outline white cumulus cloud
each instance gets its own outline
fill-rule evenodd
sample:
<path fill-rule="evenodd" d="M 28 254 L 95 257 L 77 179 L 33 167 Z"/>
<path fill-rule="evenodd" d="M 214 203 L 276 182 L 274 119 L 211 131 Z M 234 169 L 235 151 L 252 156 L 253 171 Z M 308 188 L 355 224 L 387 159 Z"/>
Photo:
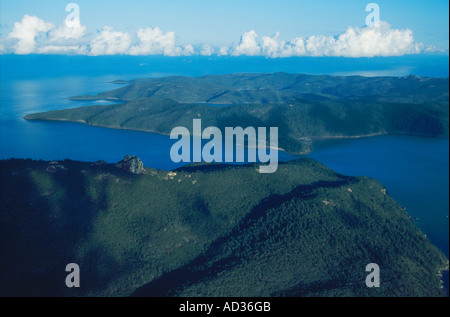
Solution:
<path fill-rule="evenodd" d="M 36 52 L 40 54 L 67 54 L 76 55 L 74 54 L 83 55 L 88 54 L 87 44 L 89 44 L 89 40 L 86 36 L 86 27 L 80 23 L 80 19 L 77 19 L 69 22 L 66 20 L 61 24 L 52 29 L 48 34 L 48 41 L 44 42 L 41 47 L 37 48 Z"/>
<path fill-rule="evenodd" d="M 208 44 L 204 44 L 202 47 L 201 52 L 200 50 L 200 55 L 206 56 L 210 56 L 214 53 L 214 49 Z"/>
<path fill-rule="evenodd" d="M 352 57 L 396 56 L 422 52 L 423 44 L 414 42 L 413 32 L 409 29 L 400 30 L 394 29 L 386 22 L 381 21 L 379 27 L 348 27 L 346 31 L 337 36 L 314 35 L 307 38 L 296 38 L 290 41 L 283 41 L 279 39 L 279 32 L 272 36 L 263 36 L 261 42 L 257 42 L 257 35 L 254 30 L 244 33 L 239 44 L 232 48 L 233 55 L 250 55 L 248 56 L 260 55 L 274 58 L 278 57 L 301 56 L 329 56 Z"/>
<path fill-rule="evenodd" d="M 86 55 L 88 54 L 88 50 L 86 45 L 48 45 L 40 47 L 36 51 L 36 53 L 41 54 L 61 54 L 80 55 Z"/>
<path fill-rule="evenodd" d="M 250 30 L 250 31 L 245 32 L 242 36 L 239 44 L 234 48 L 233 55 L 237 56 L 240 55 L 246 55 L 251 56 L 260 55 L 261 53 L 261 48 L 257 42 L 256 39 L 258 35 L 257 34 L 254 30 Z"/>
<path fill-rule="evenodd" d="M 74 39 L 79 39 L 83 37 L 85 35 L 86 31 L 86 27 L 82 25 L 81 24 L 79 20 L 75 20 L 75 22 L 69 23 L 65 21 L 60 25 L 52 30 L 49 34 L 50 40 L 53 41 L 65 40 Z"/>
<path fill-rule="evenodd" d="M 16 22 L 11 32 L 5 37 L 0 37 L 0 54 L 12 52 L 16 54 L 60 54 L 109 55 L 121 54 L 132 55 L 149 55 L 182 56 L 198 55 L 209 56 L 213 55 L 224 56 L 263 56 L 273 58 L 299 56 L 328 56 L 351 57 L 397 56 L 424 52 L 428 53 L 438 51 L 435 47 L 423 45 L 414 41 L 413 32 L 409 29 L 394 29 L 386 22 L 381 21 L 379 26 L 365 27 L 349 27 L 343 32 L 335 36 L 321 35 L 313 35 L 303 38 L 299 37 L 289 40 L 282 40 L 279 33 L 259 38 L 255 30 L 249 30 L 242 35 L 238 43 L 230 46 L 213 47 L 207 43 L 198 44 L 195 49 L 191 44 L 177 45 L 175 32 L 164 32 L 159 27 L 147 28 L 141 28 L 134 32 L 124 32 L 115 30 L 109 26 L 104 26 L 100 33 L 90 35 L 79 19 L 67 20 L 56 26 L 35 16 L 25 15 L 20 22 Z"/>
<path fill-rule="evenodd" d="M 381 22 L 379 27 L 367 27 L 361 28 L 355 27 L 350 27 L 343 33 L 336 38 L 328 37 L 321 37 L 309 38 L 307 41 L 307 51 L 316 54 L 336 56 L 355 57 L 392 56 L 398 56 L 408 54 L 419 53 L 421 44 L 414 43 L 413 32 L 408 29 L 401 30 L 397 29 L 392 29 L 390 25 L 385 22 Z"/>
<path fill-rule="evenodd" d="M 185 44 L 182 55 L 189 56 L 195 54 L 195 50 L 193 46 L 190 44 L 186 45 Z"/>
<path fill-rule="evenodd" d="M 14 25 L 13 30 L 9 33 L 8 37 L 17 40 L 13 47 L 14 53 L 19 54 L 30 54 L 35 52 L 36 43 L 36 39 L 41 33 L 45 33 L 51 30 L 54 26 L 53 24 L 45 21 L 41 19 L 36 16 L 25 15 L 21 22 L 16 22 Z"/>
<path fill-rule="evenodd" d="M 93 39 L 90 44 L 90 55 L 105 55 L 126 54 L 132 43 L 132 38 L 130 34 L 126 32 L 114 31 L 112 27 L 108 26 L 104 26 L 102 32 Z"/>
<path fill-rule="evenodd" d="M 164 33 L 160 28 L 156 27 L 154 28 L 142 28 L 137 31 L 137 35 L 138 43 L 130 47 L 129 52 L 130 55 L 160 55 L 171 56 L 190 55 L 193 47 L 186 47 L 184 51 L 182 47 L 176 45 L 175 36 L 175 32 L 168 32 Z"/>
<path fill-rule="evenodd" d="M 220 46 L 219 52 L 219 56 L 225 56 L 229 55 L 229 48 L 226 46 L 222 46 L 221 48 Z"/>
<path fill-rule="evenodd" d="M 299 38 L 296 38 L 288 42 L 282 41 L 279 40 L 279 33 L 277 32 L 273 37 L 264 36 L 262 39 L 261 50 L 262 48 L 262 55 L 274 58 L 279 57 L 302 56 L 306 54 L 306 51 L 303 39 Z"/>

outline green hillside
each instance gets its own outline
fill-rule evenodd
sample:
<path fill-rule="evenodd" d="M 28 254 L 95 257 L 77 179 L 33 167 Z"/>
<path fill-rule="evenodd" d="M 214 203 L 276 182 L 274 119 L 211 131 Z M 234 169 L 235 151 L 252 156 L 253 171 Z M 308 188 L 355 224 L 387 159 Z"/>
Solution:
<path fill-rule="evenodd" d="M 383 186 L 373 179 L 342 176 L 309 159 L 281 163 L 275 174 L 260 174 L 256 165 L 233 166 L 208 164 L 192 165 L 170 172 L 136 166 L 137 176 L 111 164 L 66 161 L 53 162 L 9 159 L 0 163 L 0 296 L 30 295 L 47 296 L 111 296 L 144 295 L 195 296 L 200 295 L 223 296 L 444 296 L 436 271 L 445 265 L 445 256 L 427 240 L 401 207 L 385 193 Z M 73 262 L 79 264 L 81 272 L 81 288 L 65 288 L 65 265 Z M 365 266 L 372 262 L 379 264 L 381 271 L 381 288 L 367 288 Z"/>
<path fill-rule="evenodd" d="M 361 98 L 378 102 L 413 103 L 438 102 L 448 102 L 448 79 L 412 76 L 402 77 L 376 77 L 314 75 L 279 73 L 267 73 L 265 74 L 241 74 L 211 75 L 200 77 L 187 77 L 177 76 L 134 80 L 127 86 L 97 95 L 72 97 L 71 99 L 79 100 L 116 99 L 128 101 L 143 98 L 171 99 L 184 103 L 240 104 L 247 103 L 278 103 L 285 102 L 311 95 L 319 95 L 343 99 L 357 99 Z"/>
<path fill-rule="evenodd" d="M 192 119 L 202 119 L 202 127 L 215 126 L 224 131 L 225 127 L 278 127 L 279 146 L 290 153 L 306 153 L 310 151 L 311 142 L 307 140 L 319 137 L 345 137 L 368 136 L 376 134 L 406 134 L 426 136 L 448 136 L 449 126 L 449 106 L 435 103 L 419 104 L 385 103 L 334 100 L 323 98 L 296 99 L 288 103 L 278 104 L 247 104 L 228 107 L 213 107 L 204 105 L 179 103 L 175 101 L 149 98 L 131 101 L 124 104 L 91 106 L 26 115 L 25 120 L 66 120 L 85 123 L 94 126 L 145 131 L 169 135 L 173 127 L 181 126 L 186 127 L 192 132 Z"/>
<path fill-rule="evenodd" d="M 71 98 L 77 100 L 105 99 L 127 101 L 122 104 L 82 107 L 27 115 L 26 120 L 68 120 L 96 126 L 153 132 L 168 135 L 173 128 L 179 126 L 187 127 L 191 132 L 193 119 L 202 119 L 203 127 L 218 126 L 223 132 L 225 127 L 278 127 L 280 148 L 292 153 L 308 153 L 311 149 L 311 140 L 323 137 L 355 137 L 382 134 L 405 134 L 440 137 L 449 135 L 449 96 L 448 79 L 434 78 L 421 78 L 416 76 L 398 77 L 323 76 L 276 73 L 272 74 L 236 74 L 207 76 L 195 78 L 185 77 L 171 77 L 133 80 L 128 86 L 94 96 L 84 96 Z M 226 107 L 212 107 L 203 103 L 216 104 L 230 104 Z"/>

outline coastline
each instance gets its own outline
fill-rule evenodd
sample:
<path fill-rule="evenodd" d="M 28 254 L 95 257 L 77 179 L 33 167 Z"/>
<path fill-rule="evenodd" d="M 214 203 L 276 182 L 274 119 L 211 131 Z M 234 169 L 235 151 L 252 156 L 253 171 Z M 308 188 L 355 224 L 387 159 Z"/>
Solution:
<path fill-rule="evenodd" d="M 438 267 L 437 273 L 436 273 L 440 280 L 441 288 L 441 289 L 445 289 L 444 284 L 445 284 L 444 277 L 444 273 L 449 271 L 450 269 L 450 264 L 449 259 L 447 259 L 445 265 L 441 267 Z M 448 288 L 447 291 L 449 291 Z"/>
<path fill-rule="evenodd" d="M 387 135 L 402 135 L 421 136 L 419 135 L 410 134 L 402 133 L 380 133 L 376 134 L 365 135 L 351 136 L 312 136 L 310 141 L 308 137 L 303 138 L 304 141 L 309 141 L 311 142 L 325 140 L 353 139 L 374 137 L 378 136 Z M 83 120 L 77 120 L 79 121 L 64 119 L 27 119 L 23 118 L 26 120 L 47 121 L 58 121 L 65 122 L 82 123 L 94 127 L 106 128 L 120 130 L 126 130 L 142 132 L 158 134 L 163 136 L 167 136 L 170 134 L 166 134 L 156 131 L 154 131 L 125 128 L 117 126 L 117 127 L 88 124 Z M 449 271 L 448 259 L 447 262 L 436 268 L 436 274 L 438 274 L 440 278 L 442 288 L 447 289 L 446 284 L 444 282 L 445 273 Z M 435 137 L 434 138 L 438 139 L 447 138 L 449 137 Z M 287 153 L 283 148 L 279 148 L 280 151 Z M 309 153 L 313 152 L 315 148 L 313 148 Z M 299 155 L 304 155 L 303 153 Z"/>
<path fill-rule="evenodd" d="M 278 150 L 290 155 L 296 155 L 301 156 L 311 154 L 314 150 L 313 145 L 315 141 L 335 140 L 342 139 L 352 139 L 367 138 L 385 135 L 406 135 L 422 137 L 439 138 L 448 138 L 448 136 L 439 136 L 426 134 L 414 133 L 408 133 L 396 131 L 397 132 L 384 132 L 368 134 L 349 136 L 340 135 L 338 136 L 308 136 L 300 138 L 297 140 L 310 144 L 309 150 L 301 152 L 291 152 L 284 149 L 280 147 L 276 148 Z M 81 123 L 90 126 L 110 129 L 125 130 L 143 132 L 156 134 L 166 136 L 170 136 L 170 134 L 157 131 L 142 129 L 132 128 L 128 128 L 117 126 L 112 126 L 92 124 L 88 123 L 84 120 L 75 120 L 59 118 L 26 118 L 33 114 L 29 114 L 21 118 L 28 121 L 55 121 L 66 122 Z"/>

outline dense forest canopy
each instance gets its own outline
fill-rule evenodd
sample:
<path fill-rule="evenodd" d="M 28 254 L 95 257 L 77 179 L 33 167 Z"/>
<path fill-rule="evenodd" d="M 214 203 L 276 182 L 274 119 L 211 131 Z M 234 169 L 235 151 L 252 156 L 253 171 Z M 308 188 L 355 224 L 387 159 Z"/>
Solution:
<path fill-rule="evenodd" d="M 25 120 L 68 120 L 96 126 L 153 132 L 168 135 L 174 127 L 182 126 L 192 130 L 192 119 L 201 119 L 204 126 L 218 127 L 223 131 L 225 127 L 279 127 L 279 147 L 288 152 L 300 154 L 311 152 L 311 141 L 319 137 L 355 137 L 382 134 L 404 134 L 439 137 L 449 136 L 449 94 L 448 79 L 411 76 L 399 78 L 393 77 L 379 77 L 369 78 L 357 76 L 343 77 L 277 73 L 273 74 L 239 74 L 206 76 L 197 78 L 183 77 L 172 77 L 136 80 L 121 88 L 94 96 L 84 96 L 71 98 L 77 100 L 93 100 L 98 99 L 121 100 L 123 104 L 91 106 L 26 115 Z M 225 107 L 214 107 L 204 104 L 230 104 Z"/>
<path fill-rule="evenodd" d="M 437 273 L 446 263 L 446 257 L 427 240 L 400 205 L 388 196 L 382 185 L 373 179 L 343 176 L 310 159 L 281 163 L 276 174 L 259 174 L 257 164 L 238 166 L 199 163 L 168 172 L 139 166 L 131 172 L 122 164 L 91 163 L 66 160 L 54 162 L 10 159 L 0 162 L 0 268 L 0 295 L 127 296 L 202 296 L 444 296 Z M 82 288 L 65 288 L 65 265 L 76 262 L 80 266 Z M 368 288 L 365 284 L 367 263 L 377 263 L 381 270 L 381 288 Z"/>

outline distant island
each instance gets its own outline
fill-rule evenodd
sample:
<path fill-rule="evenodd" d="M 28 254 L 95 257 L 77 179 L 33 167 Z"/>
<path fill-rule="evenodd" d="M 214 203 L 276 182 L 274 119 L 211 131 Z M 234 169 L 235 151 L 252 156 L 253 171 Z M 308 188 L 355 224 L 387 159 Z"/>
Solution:
<path fill-rule="evenodd" d="M 259 174 L 257 163 L 240 166 L 201 163 L 170 171 L 157 170 L 145 167 L 137 157 L 127 156 L 120 162 L 111 165 L 104 162 L 42 161 L 12 159 L 0 161 L 0 236 L 2 255 L 0 259 L 0 296 L 303 296 L 446 296 L 440 284 L 440 275 L 448 263 L 445 257 L 414 224 L 404 209 L 390 197 L 383 186 L 373 179 L 340 175 L 313 160 L 305 159 L 282 163 L 275 174 Z M 65 266 L 69 263 L 80 264 L 82 288 L 65 288 Z M 368 288 L 365 284 L 367 263 L 378 263 L 381 271 L 381 288 Z"/>
<path fill-rule="evenodd" d="M 240 126 L 266 127 L 275 126 L 279 128 L 279 148 L 294 154 L 305 154 L 311 151 L 312 142 L 319 138 L 339 138 L 368 136 L 384 134 L 403 134 L 438 137 L 449 137 L 449 79 L 412 76 L 402 77 L 376 77 L 309 75 L 280 73 L 269 74 L 244 74 L 214 75 L 199 77 L 170 77 L 114 82 L 126 86 L 96 95 L 72 97 L 71 100 L 109 100 L 120 101 L 124 103 L 111 105 L 98 105 L 31 114 L 24 117 L 28 120 L 58 120 L 79 122 L 102 127 L 137 130 L 168 135 L 173 127 L 182 126 L 192 129 L 192 119 L 201 118 L 204 126 L 215 126 L 220 128 Z"/>
<path fill-rule="evenodd" d="M 258 164 L 234 165 L 197 163 L 171 171 L 155 170 L 144 166 L 138 157 L 127 156 L 119 163 L 62 161 L 51 162 L 13 159 L 0 161 L 1 260 L 0 295 L 107 296 L 401 296 L 446 296 L 440 281 L 442 272 L 449 265 L 445 255 L 429 242 L 404 209 L 390 197 L 383 185 L 373 179 L 341 175 L 309 158 L 280 163 L 275 174 L 260 174 Z M 192 129 L 193 119 L 201 119 L 203 126 L 230 127 L 279 127 L 279 148 L 291 153 L 309 153 L 315 140 L 326 138 L 350 138 L 383 134 L 404 134 L 437 137 L 449 137 L 449 79 L 412 77 L 395 77 L 325 76 L 276 73 L 272 74 L 238 74 L 195 77 L 171 77 L 113 82 L 123 87 L 93 96 L 72 96 L 72 100 L 114 100 L 120 104 L 88 106 L 27 115 L 24 119 L 73 121 L 100 127 L 137 130 L 168 135 L 174 127 L 180 126 Z M 77 262 L 83 271 L 83 288 L 70 290 L 64 286 L 65 264 Z M 368 288 L 365 284 L 368 263 L 377 263 L 381 271 L 381 288 Z"/>

